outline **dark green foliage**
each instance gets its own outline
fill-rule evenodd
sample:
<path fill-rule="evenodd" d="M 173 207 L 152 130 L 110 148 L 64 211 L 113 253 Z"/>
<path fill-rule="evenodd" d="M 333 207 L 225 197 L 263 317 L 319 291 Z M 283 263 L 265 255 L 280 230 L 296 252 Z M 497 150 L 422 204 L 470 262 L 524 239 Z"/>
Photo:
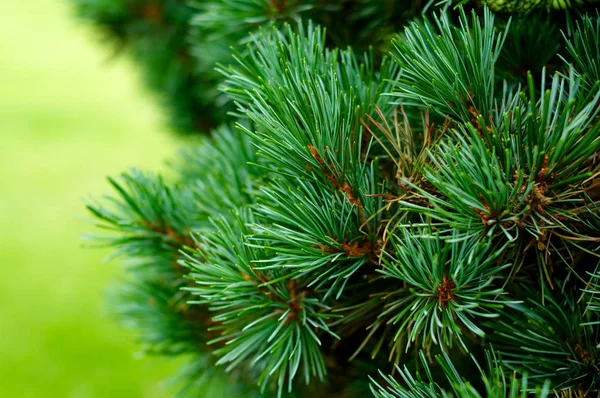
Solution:
<path fill-rule="evenodd" d="M 547 294 L 542 302 L 524 298 L 535 296 L 525 291 L 523 304 L 513 305 L 506 313 L 503 320 L 496 326 L 495 333 L 491 338 L 495 347 L 503 353 L 504 364 L 515 371 L 529 373 L 531 379 L 550 379 L 554 388 L 577 388 L 581 385 L 597 385 L 600 376 L 596 362 L 598 355 L 599 330 L 596 326 L 598 318 L 596 313 L 591 312 L 585 313 L 582 305 L 575 302 L 572 296 L 564 294 L 557 300 Z"/>
<path fill-rule="evenodd" d="M 477 0 L 473 1 L 467 0 L 442 0 L 441 3 L 455 3 L 459 5 L 462 5 L 470 3 L 475 3 L 479 5 L 486 5 L 493 11 L 499 13 L 521 15 L 542 10 L 553 10 L 576 9 L 582 8 L 588 4 L 592 4 L 597 3 L 597 0 Z"/>
<path fill-rule="evenodd" d="M 326 366 L 319 348 L 321 343 L 318 334 L 325 333 L 333 334 L 326 323 L 332 316 L 327 305 L 322 303 L 318 294 L 308 294 L 305 284 L 285 279 L 285 270 L 277 269 L 262 270 L 255 268 L 254 264 L 270 257 L 270 252 L 245 245 L 244 236 L 249 232 L 244 226 L 253 221 L 250 215 L 239 214 L 234 222 L 228 223 L 222 220 L 218 225 L 219 232 L 207 237 L 202 260 L 190 262 L 193 271 L 190 276 L 198 285 L 189 289 L 202 300 L 195 303 L 208 305 L 216 314 L 212 319 L 217 325 L 212 330 L 220 332 L 221 336 L 208 343 L 218 346 L 213 351 L 219 358 L 217 364 L 227 364 L 227 370 L 242 366 L 257 371 L 262 390 L 276 380 L 280 391 L 285 385 L 290 392 L 293 380 L 298 375 L 308 384 L 313 377 L 324 381 Z"/>
<path fill-rule="evenodd" d="M 545 74 L 541 73 L 545 67 L 550 73 L 561 64 L 558 54 L 564 46 L 560 31 L 560 16 L 551 14 L 535 13 L 512 17 L 510 25 L 504 27 L 506 37 L 497 63 L 499 68 L 497 72 L 498 76 L 507 81 L 512 87 L 519 84 L 523 85 L 527 83 L 527 76 L 530 72 L 537 82 Z"/>
<path fill-rule="evenodd" d="M 467 378 L 461 377 L 448 355 L 444 354 L 436 356 L 437 364 L 445 374 L 449 386 L 445 386 L 443 380 L 434 378 L 429 363 L 421 351 L 419 355 L 427 378 L 423 378 L 418 374 L 414 376 L 406 369 L 396 368 L 403 383 L 390 376 L 383 376 L 384 381 L 389 385 L 386 389 L 376 382 L 373 383 L 372 392 L 376 398 L 409 398 L 413 397 L 428 398 L 446 397 L 501 398 L 508 397 L 512 398 L 532 396 L 536 398 L 545 398 L 550 396 L 550 386 L 548 382 L 531 393 L 527 377 L 520 379 L 508 376 L 503 368 L 503 362 L 492 352 L 485 352 L 486 367 L 484 369 L 475 361 L 481 381 L 471 377 Z M 483 383 L 483 388 L 479 390 L 474 386 Z"/>
<path fill-rule="evenodd" d="M 493 27 L 493 16 L 489 13 L 485 13 L 483 24 L 479 19 L 473 18 L 471 25 L 461 8 L 460 30 L 451 25 L 446 14 L 441 14 L 435 23 L 413 23 L 405 29 L 403 36 L 395 42 L 396 51 L 394 55 L 397 62 L 402 68 L 402 76 L 399 80 L 397 92 L 401 94 L 402 102 L 407 105 L 425 105 L 443 116 L 449 116 L 464 123 L 477 118 L 476 110 L 486 119 L 490 117 L 496 98 L 494 94 L 494 66 L 503 46 L 504 36 L 497 34 Z"/>
<path fill-rule="evenodd" d="M 189 366 L 182 370 L 187 387 L 182 393 L 193 395 L 205 391 L 203 386 L 211 377 L 221 378 L 223 373 L 219 368 L 214 368 L 214 359 L 210 357 L 207 342 L 216 335 L 207 329 L 214 325 L 206 308 L 188 305 L 189 297 L 182 289 L 191 284 L 187 276 L 189 270 L 180 263 L 196 244 L 191 233 L 206 233 L 215 229 L 208 216 L 216 213 L 226 214 L 230 208 L 237 206 L 241 208 L 253 202 L 253 188 L 247 181 L 250 175 L 259 180 L 262 170 L 247 164 L 255 158 L 246 136 L 234 134 L 224 126 L 213 140 L 203 139 L 203 143 L 195 149 L 183 151 L 173 166 L 183 180 L 175 186 L 165 184 L 162 178 L 134 170 L 117 180 L 109 179 L 118 194 L 118 197 L 106 197 L 103 202 L 90 201 L 87 207 L 96 217 L 98 227 L 110 231 L 110 235 L 94 236 L 95 241 L 116 247 L 115 256 L 126 257 L 129 274 L 126 283 L 111 294 L 111 305 L 127 326 L 140 331 L 140 341 L 143 351 L 150 354 L 173 355 L 189 354 L 192 358 Z M 198 179 L 205 172 L 219 181 L 217 186 L 215 180 Z M 229 383 L 238 383 L 239 375 L 233 374 Z M 209 186 L 218 187 L 218 193 Z M 248 396 L 247 389 L 241 396 Z"/>
<path fill-rule="evenodd" d="M 478 325 L 481 321 L 476 318 L 498 317 L 497 310 L 506 303 L 500 297 L 505 293 L 494 282 L 510 264 L 503 264 L 496 259 L 506 248 L 490 248 L 490 243 L 476 239 L 445 241 L 428 228 L 422 231 L 406 229 L 400 231 L 401 235 L 394 237 L 392 244 L 393 262 L 388 264 L 380 271 L 385 275 L 403 282 L 406 288 L 393 294 L 400 296 L 389 309 L 381 314 L 397 325 L 394 340 L 406 332 L 408 334 L 407 347 L 418 341 L 427 346 L 433 343 L 451 346 L 453 341 L 457 340 L 463 344 L 461 335 L 465 332 L 481 336 L 486 335 Z"/>
<path fill-rule="evenodd" d="M 567 40 L 567 48 L 571 59 L 576 71 L 585 77 L 583 80 L 587 90 L 591 90 L 598 87 L 593 85 L 600 80 L 600 60 L 595 56 L 600 50 L 600 20 L 596 15 L 596 19 L 585 16 L 582 20 L 577 22 L 577 27 L 571 40 Z"/>
<path fill-rule="evenodd" d="M 531 11 L 538 8 L 555 9 L 562 9 L 576 7 L 587 2 L 584 0 L 489 0 L 484 2 L 494 11 L 513 13 L 523 13 Z"/>
<path fill-rule="evenodd" d="M 112 183 L 118 195 L 88 206 L 100 225 L 113 231 L 107 242 L 131 263 L 128 281 L 118 297 L 117 313 L 138 330 L 146 352 L 191 356 L 186 395 L 203 396 L 197 388 L 213 377 L 229 382 L 233 393 L 304 397 L 361 397 L 370 392 L 378 397 L 591 396 L 599 392 L 600 188 L 600 86 L 597 63 L 600 58 L 598 14 L 578 6 L 566 13 L 545 10 L 570 5 L 529 1 L 528 12 L 514 17 L 484 9 L 408 2 L 398 9 L 386 2 L 211 1 L 191 7 L 189 43 L 197 77 L 219 72 L 224 99 L 215 109 L 228 110 L 238 129 L 219 127 L 195 148 L 183 150 L 172 163 L 175 176 L 171 181 L 133 171 Z M 495 9 L 511 10 L 511 2 L 492 2 Z M 401 23 L 406 25 L 392 41 L 388 36 Z M 307 18 L 329 25 L 327 33 Z M 419 9 L 425 14 L 404 24 Z"/>

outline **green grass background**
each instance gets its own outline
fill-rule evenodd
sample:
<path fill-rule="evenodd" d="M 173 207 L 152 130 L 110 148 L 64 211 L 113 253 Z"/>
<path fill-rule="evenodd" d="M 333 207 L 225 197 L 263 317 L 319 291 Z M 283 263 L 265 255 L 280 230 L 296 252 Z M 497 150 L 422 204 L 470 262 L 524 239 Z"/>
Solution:
<path fill-rule="evenodd" d="M 99 195 L 109 189 L 104 178 L 134 166 L 152 170 L 162 169 L 163 160 L 174 153 L 177 143 L 168 130 L 155 103 L 142 89 L 134 68 L 122 61 L 109 61 L 110 50 L 75 19 L 67 0 L 39 0 L 35 1 L 1 0 L 0 8 L 0 397 L 161 397 L 170 395 L 163 382 L 176 365 L 161 360 L 135 357 L 135 337 L 108 315 L 104 301 L 107 286 L 118 279 L 122 271 L 118 263 L 101 264 L 107 250 L 84 249 L 79 234 L 93 229 L 77 219 L 86 216 L 82 200 L 90 194 Z"/>

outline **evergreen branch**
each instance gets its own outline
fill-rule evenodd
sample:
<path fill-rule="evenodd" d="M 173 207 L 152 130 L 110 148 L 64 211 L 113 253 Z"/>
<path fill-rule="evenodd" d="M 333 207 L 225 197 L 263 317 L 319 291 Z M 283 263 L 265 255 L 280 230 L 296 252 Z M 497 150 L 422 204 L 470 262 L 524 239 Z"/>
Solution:
<path fill-rule="evenodd" d="M 520 230 L 525 230 L 537 240 L 540 247 L 546 247 L 552 231 L 557 230 L 557 236 L 572 236 L 586 224 L 587 214 L 580 212 L 579 207 L 589 202 L 585 193 L 589 178 L 595 175 L 598 166 L 592 161 L 600 146 L 600 134 L 595 120 L 600 93 L 583 101 L 574 98 L 581 98 L 577 79 L 555 76 L 548 91 L 542 83 L 542 97 L 536 102 L 532 79 L 530 75 L 530 97 L 527 114 L 520 111 L 505 113 L 498 126 L 485 127 L 481 118 L 477 129 L 469 124 L 452 132 L 430 152 L 429 164 L 423 170 L 423 178 L 436 189 L 432 192 L 407 181 L 428 203 L 423 205 L 407 199 L 402 202 L 407 207 L 471 236 L 487 236 L 503 235 L 509 240 L 516 240 Z"/>
<path fill-rule="evenodd" d="M 247 382 L 247 375 L 237 374 L 233 377 L 224 377 L 222 368 L 214 366 L 214 358 L 209 355 L 195 355 L 188 364 L 185 364 L 177 374 L 168 383 L 180 387 L 174 397 L 177 398 L 193 398 L 202 397 L 225 396 L 229 398 L 264 398 L 263 394 L 256 390 L 253 385 Z"/>
<path fill-rule="evenodd" d="M 489 149 L 484 140 L 473 126 L 467 124 L 466 128 L 451 132 L 430 154 L 429 164 L 423 171 L 425 180 L 435 188 L 434 194 L 416 186 L 417 191 L 428 200 L 431 207 L 406 202 L 406 205 L 447 224 L 451 228 L 473 237 L 480 236 L 493 236 L 501 232 L 511 240 L 516 238 L 514 230 L 522 221 L 523 216 L 529 213 L 529 209 L 526 200 L 534 188 L 534 182 L 526 181 L 520 173 L 515 176 L 505 169 L 495 151 Z"/>
<path fill-rule="evenodd" d="M 503 368 L 501 360 L 494 351 L 486 351 L 485 355 L 486 363 L 486 368 L 481 367 L 473 356 L 471 358 L 479 370 L 480 380 L 473 378 L 465 379 L 460 377 L 458 371 L 448 355 L 444 353 L 436 357 L 438 365 L 442 368 L 451 388 L 443 387 L 440 382 L 434 380 L 430 367 L 422 351 L 420 357 L 426 377 L 425 379 L 418 373 L 414 375 L 406 368 L 395 367 L 403 383 L 393 377 L 381 374 L 387 386 L 383 386 L 373 380 L 371 390 L 376 398 L 409 398 L 468 397 L 478 398 L 487 397 L 509 397 L 513 398 L 531 396 L 528 392 L 534 391 L 534 398 L 543 398 L 550 397 L 550 386 L 548 382 L 535 386 L 535 391 L 532 387 L 526 375 L 521 378 L 507 376 Z M 483 381 L 485 394 L 481 394 L 475 386 Z"/>
<path fill-rule="evenodd" d="M 393 172 L 386 176 L 388 179 L 396 182 L 401 193 L 405 193 L 411 189 L 407 183 L 417 183 L 421 178 L 421 172 L 429 161 L 428 150 L 435 146 L 449 127 L 449 123 L 444 123 L 439 129 L 430 120 L 428 111 L 421 115 L 422 129 L 414 129 L 403 105 L 393 109 L 393 116 L 390 121 L 379 107 L 375 108 L 379 121 L 370 115 L 366 115 L 367 123 L 363 119 L 362 124 L 369 133 L 380 145 L 387 155 L 387 158 L 393 162 L 394 168 Z"/>
<path fill-rule="evenodd" d="M 227 371 L 242 366 L 260 372 L 258 381 L 263 391 L 272 384 L 277 385 L 278 397 L 286 390 L 291 391 L 294 380 L 301 376 L 308 385 L 313 377 L 323 381 L 327 372 L 321 351 L 319 334 L 326 333 L 335 336 L 326 323 L 332 315 L 320 296 L 307 287 L 305 283 L 292 279 L 285 281 L 281 280 L 284 270 L 263 270 L 255 268 L 253 263 L 269 257 L 268 252 L 247 246 L 245 237 L 250 232 L 245 225 L 254 222 L 250 212 L 238 214 L 236 222 L 215 221 L 217 232 L 205 238 L 206 244 L 203 249 L 203 261 L 190 257 L 187 263 L 192 269 L 191 277 L 197 284 L 186 289 L 201 299 L 195 303 L 207 304 L 210 310 L 216 312 L 212 319 L 222 325 L 214 328 L 221 336 L 212 340 L 211 344 L 221 343 L 213 352 L 220 357 L 216 364 L 228 364 Z"/>
<path fill-rule="evenodd" d="M 555 390 L 565 390 L 570 388 L 581 389 L 589 393 L 597 390 L 599 374 L 597 361 L 598 355 L 598 328 L 584 321 L 595 319 L 595 315 L 584 317 L 584 306 L 576 302 L 571 293 L 565 290 L 559 299 L 546 293 L 542 299 L 539 293 L 526 290 L 522 293 L 527 299 L 526 303 L 509 306 L 499 321 L 490 326 L 496 331 L 489 335 L 491 341 L 502 354 L 506 366 L 520 373 L 527 372 L 532 379 L 551 379 Z"/>
<path fill-rule="evenodd" d="M 167 285 L 158 281 L 138 279 L 122 285 L 111 294 L 110 300 L 115 313 L 127 327 L 142 333 L 141 338 L 141 349 L 146 353 L 173 356 L 191 353 L 197 355 L 206 350 L 206 343 L 211 337 L 207 329 L 213 325 L 207 311 L 198 307 L 190 309 L 186 303 L 188 296 L 180 292 L 177 286 Z"/>
<path fill-rule="evenodd" d="M 284 34 L 273 29 L 265 30 L 255 37 L 248 56 L 237 55 L 238 67 L 222 71 L 227 77 L 225 91 L 237 101 L 239 111 L 255 123 L 255 131 L 244 128 L 245 132 L 254 138 L 260 147 L 260 154 L 268 159 L 282 174 L 294 176 L 310 174 L 311 169 L 322 171 L 324 178 L 330 177 L 343 187 L 344 180 L 341 173 L 356 170 L 361 161 L 362 148 L 360 117 L 375 103 L 387 85 L 381 79 L 395 75 L 397 69 L 384 60 L 379 79 L 374 72 L 372 58 L 366 57 L 364 63 L 360 63 L 351 51 L 326 50 L 323 30 L 309 24 L 306 30 L 300 22 L 296 34 L 288 24 Z"/>
<path fill-rule="evenodd" d="M 394 341 L 407 332 L 407 347 L 419 338 L 421 344 L 427 346 L 429 342 L 450 346 L 455 338 L 464 346 L 462 338 L 463 329 L 479 336 L 485 336 L 484 332 L 471 318 L 492 318 L 498 316 L 498 310 L 508 301 L 498 297 L 504 294 L 502 288 L 497 286 L 493 281 L 502 277 L 502 272 L 511 265 L 499 263 L 499 256 L 506 248 L 495 248 L 488 243 L 482 242 L 477 239 L 458 239 L 456 235 L 449 239 L 445 239 L 428 228 L 418 231 L 403 228 L 398 233 L 402 234 L 393 240 L 393 256 L 386 261 L 386 265 L 380 272 L 386 276 L 402 282 L 405 287 L 398 292 L 385 297 L 387 302 L 379 318 L 395 325 Z"/>
<path fill-rule="evenodd" d="M 171 188 L 164 184 L 162 178 L 149 174 L 145 174 L 133 169 L 129 174 L 123 174 L 120 182 L 114 179 L 108 179 L 120 197 L 105 196 L 104 202 L 90 201 L 86 206 L 98 221 L 97 226 L 113 232 L 108 236 L 93 236 L 92 240 L 103 242 L 117 248 L 113 256 L 125 256 L 132 265 L 137 268 L 143 267 L 145 272 L 155 273 L 156 278 L 167 281 L 181 279 L 183 273 L 177 264 L 178 252 L 181 248 L 195 246 L 190 234 L 191 230 L 200 229 L 208 225 L 207 221 L 192 216 L 198 212 L 191 190 Z M 190 221 L 196 219 L 195 223 L 190 226 Z"/>
<path fill-rule="evenodd" d="M 201 144 L 190 148 L 182 149 L 176 158 L 172 160 L 171 165 L 177 174 L 180 184 L 188 186 L 194 193 L 194 202 L 198 209 L 198 213 L 192 216 L 221 214 L 226 215 L 232 209 L 241 208 L 256 201 L 256 192 L 258 188 L 268 177 L 267 172 L 261 159 L 256 156 L 256 149 L 253 142 L 247 135 L 239 133 L 225 124 L 214 131 L 210 138 L 202 139 Z"/>
<path fill-rule="evenodd" d="M 494 101 L 495 74 L 494 69 L 505 38 L 505 34 L 498 34 L 494 28 L 494 17 L 486 8 L 484 12 L 483 26 L 474 11 L 470 19 L 460 7 L 460 27 L 453 27 L 447 14 L 434 15 L 433 22 L 426 21 L 421 24 L 413 23 L 408 26 L 401 37 L 394 41 L 396 52 L 391 55 L 402 68 L 402 74 L 392 95 L 400 98 L 405 105 L 426 106 L 443 118 L 450 117 L 463 123 L 476 120 L 481 116 L 485 121 L 491 117 Z"/>
<path fill-rule="evenodd" d="M 590 272 L 590 277 L 589 281 L 586 285 L 586 289 L 583 289 L 584 297 L 587 301 L 586 303 L 585 314 L 587 319 L 593 318 L 584 324 L 596 325 L 600 324 L 600 319 L 598 315 L 600 311 L 600 261 L 599 260 L 599 264 L 594 271 L 595 272 Z"/>
<path fill-rule="evenodd" d="M 597 14 L 596 19 L 589 16 L 584 16 L 581 20 L 576 22 L 576 29 L 570 40 L 564 35 L 566 42 L 566 46 L 575 69 L 578 75 L 582 78 L 587 90 L 592 90 L 600 80 L 600 19 Z"/>
<path fill-rule="evenodd" d="M 177 183 L 167 184 L 159 177 L 134 171 L 112 182 L 116 195 L 88 205 L 99 227 L 110 231 L 101 241 L 111 244 L 131 264 L 127 287 L 118 295 L 117 311 L 133 327 L 140 328 L 144 350 L 167 355 L 192 354 L 191 373 L 199 372 L 189 392 L 221 369 L 234 373 L 233 382 L 256 383 L 265 394 L 304 396 L 350 396 L 366 391 L 367 377 L 381 370 L 382 378 L 372 382 L 372 392 L 379 397 L 446 396 L 548 396 L 583 396 L 597 391 L 600 380 L 598 359 L 600 211 L 600 95 L 596 60 L 599 15 L 585 15 L 586 6 L 570 14 L 520 14 L 510 25 L 508 15 L 493 15 L 487 7 L 469 14 L 453 1 L 442 1 L 443 13 L 410 25 L 394 43 L 393 62 L 377 53 L 387 47 L 390 28 L 418 10 L 418 0 L 400 3 L 347 0 L 332 3 L 259 0 L 212 0 L 173 14 L 181 2 L 135 0 L 130 7 L 144 10 L 140 24 L 128 16 L 121 22 L 145 28 L 150 36 L 174 28 L 173 48 L 182 45 L 185 68 L 193 66 L 186 95 L 197 99 L 216 98 L 214 62 L 226 62 L 228 45 L 247 44 L 235 52 L 236 66 L 221 66 L 227 99 L 215 105 L 224 111 L 226 100 L 236 101 L 239 134 L 224 126 L 174 159 Z M 556 36 L 563 22 L 577 21 L 567 41 L 568 58 L 560 59 Z M 516 11 L 554 6 L 550 2 L 533 0 L 522 6 L 510 1 L 489 3 L 493 7 Z M 347 41 L 361 48 L 370 43 L 377 47 L 363 55 L 326 46 Z M 154 68 L 161 65 L 174 48 L 145 49 Z M 330 21 L 328 31 L 299 20 L 292 28 L 284 22 L 299 17 Z M 124 37 L 149 46 L 163 43 L 128 31 Z M 419 356 L 427 377 L 412 376 Z M 127 14 L 119 0 L 84 0 L 115 3 L 116 14 Z M 181 31 L 193 19 L 192 32 L 182 43 Z M 426 356 L 441 352 L 437 366 L 425 361 Z M 210 88 L 192 82 L 207 75 Z M 466 350 L 475 361 L 456 361 Z M 256 29 L 254 36 L 244 40 L 245 32 Z M 481 376 L 464 378 L 477 368 Z M 161 71 L 161 78 L 169 79 L 170 71 Z M 337 23 L 341 14 L 349 24 Z"/>
<path fill-rule="evenodd" d="M 295 0 L 213 0 L 199 3 L 195 5 L 200 11 L 191 21 L 191 26 L 197 26 L 204 34 L 203 41 L 216 43 L 221 46 L 245 38 L 247 34 L 263 25 L 278 20 L 292 20 L 313 10 L 317 4 L 316 0 L 301 1 Z M 340 8 L 336 4 L 329 8 Z"/>
<path fill-rule="evenodd" d="M 537 172 L 541 174 L 544 162 L 548 163 L 542 176 L 545 180 L 553 176 L 554 183 L 549 186 L 550 190 L 567 179 L 570 184 L 577 182 L 571 179 L 577 171 L 584 177 L 581 166 L 600 148 L 599 126 L 594 122 L 599 111 L 600 95 L 598 91 L 589 95 L 581 95 L 580 82 L 572 74 L 567 78 L 553 77 L 551 87 L 547 90 L 543 79 L 541 86 L 542 95 L 536 105 L 534 98 L 532 78 L 529 79 L 529 85 L 530 97 L 528 107 L 528 114 L 524 120 L 517 120 L 517 129 L 521 131 L 521 137 L 533 154 L 539 153 L 538 158 L 526 158 L 528 164 L 535 165 Z M 534 151 L 537 146 L 539 152 Z M 546 154 L 549 158 L 545 161 Z"/>
<path fill-rule="evenodd" d="M 124 256 L 129 268 L 128 280 L 110 296 L 113 310 L 126 326 L 138 331 L 142 350 L 147 353 L 174 356 L 190 354 L 197 359 L 204 357 L 207 350 L 206 342 L 213 337 L 208 328 L 214 326 L 206 308 L 188 305 L 189 294 L 179 289 L 189 283 L 185 277 L 187 270 L 179 265 L 180 250 L 195 248 L 197 244 L 190 235 L 192 230 L 201 230 L 209 225 L 207 220 L 202 218 L 193 190 L 170 187 L 158 176 L 142 173 L 135 170 L 121 176 L 120 180 L 109 179 L 118 196 L 106 196 L 103 202 L 89 202 L 88 209 L 98 220 L 98 226 L 112 232 L 109 236 L 94 237 L 96 241 L 105 242 L 117 249 L 113 256 Z M 206 380 L 222 377 L 220 372 L 207 372 L 188 378 L 183 386 L 190 387 L 198 379 Z"/>
<path fill-rule="evenodd" d="M 273 256 L 256 264 L 259 269 L 287 268 L 291 271 L 286 276 L 311 281 L 309 285 L 318 290 L 325 290 L 325 299 L 331 295 L 339 298 L 352 275 L 358 272 L 364 264 L 377 259 L 377 236 L 361 231 L 362 220 L 359 209 L 342 195 L 331 191 L 319 185 L 298 181 L 298 189 L 291 189 L 278 184 L 271 190 L 265 192 L 264 204 L 258 209 L 260 223 L 255 226 L 256 234 L 249 240 L 253 243 L 272 250 Z"/>

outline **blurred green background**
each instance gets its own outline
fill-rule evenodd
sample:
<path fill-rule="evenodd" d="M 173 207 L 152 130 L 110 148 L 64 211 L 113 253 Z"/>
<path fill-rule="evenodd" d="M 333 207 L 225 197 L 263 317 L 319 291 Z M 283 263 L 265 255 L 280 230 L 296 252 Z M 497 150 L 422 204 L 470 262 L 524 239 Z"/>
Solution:
<path fill-rule="evenodd" d="M 104 301 L 106 288 L 123 273 L 118 263 L 101 264 L 108 251 L 83 249 L 79 234 L 94 229 L 77 219 L 86 216 L 82 200 L 91 194 L 99 195 L 108 190 L 105 177 L 135 166 L 153 170 L 162 170 L 163 160 L 173 154 L 178 144 L 168 130 L 152 98 L 142 90 L 138 76 L 129 64 L 110 60 L 110 52 L 92 32 L 77 22 L 68 2 L 63 0 L 39 0 L 35 1 L 1 0 L 0 5 L 0 374 L 0 397 L 161 397 L 170 395 L 163 382 L 176 364 L 153 358 L 135 358 L 135 336 L 121 327 L 108 313 Z"/>

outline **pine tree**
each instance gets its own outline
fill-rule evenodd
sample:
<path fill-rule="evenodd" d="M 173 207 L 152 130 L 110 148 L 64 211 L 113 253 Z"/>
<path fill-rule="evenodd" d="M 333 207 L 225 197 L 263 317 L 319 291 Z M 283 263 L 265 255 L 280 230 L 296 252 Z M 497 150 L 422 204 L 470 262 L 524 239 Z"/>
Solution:
<path fill-rule="evenodd" d="M 181 395 L 206 396 L 202 388 L 211 377 L 227 381 L 232 395 L 310 397 L 502 397 L 595 396 L 600 390 L 600 15 L 592 1 L 400 2 L 374 1 L 211 1 L 195 4 L 163 0 L 79 0 L 80 10 L 133 49 L 153 85 L 171 106 L 175 119 L 187 120 L 183 130 L 196 131 L 218 124 L 199 144 L 182 150 L 171 163 L 175 177 L 169 179 L 135 170 L 109 180 L 115 193 L 87 204 L 98 226 L 111 232 L 95 238 L 115 248 L 128 264 L 129 277 L 115 297 L 113 307 L 127 324 L 138 330 L 143 348 L 148 353 L 192 358 L 180 376 L 186 380 Z"/>

